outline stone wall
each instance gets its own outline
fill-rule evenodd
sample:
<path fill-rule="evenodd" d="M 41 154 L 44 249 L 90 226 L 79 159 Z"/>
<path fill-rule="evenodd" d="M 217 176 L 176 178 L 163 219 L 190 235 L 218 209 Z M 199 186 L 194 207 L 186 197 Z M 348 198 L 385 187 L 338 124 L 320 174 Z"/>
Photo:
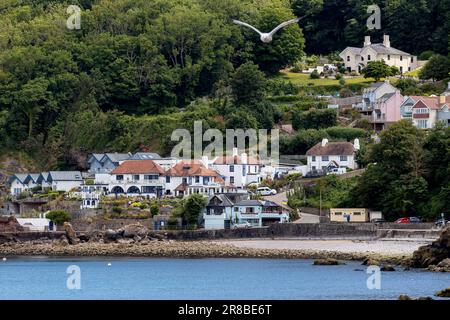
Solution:
<path fill-rule="evenodd" d="M 118 229 L 126 225 L 134 224 L 139 223 L 145 226 L 149 229 L 153 229 L 153 219 L 112 219 L 108 220 L 102 219 L 98 219 L 91 222 L 80 220 L 75 220 L 71 222 L 72 226 L 76 231 L 89 232 L 95 230 Z"/>
<path fill-rule="evenodd" d="M 11 241 L 18 242 L 42 240 L 53 240 L 60 239 L 66 232 L 0 232 L 0 243 L 11 242 Z"/>

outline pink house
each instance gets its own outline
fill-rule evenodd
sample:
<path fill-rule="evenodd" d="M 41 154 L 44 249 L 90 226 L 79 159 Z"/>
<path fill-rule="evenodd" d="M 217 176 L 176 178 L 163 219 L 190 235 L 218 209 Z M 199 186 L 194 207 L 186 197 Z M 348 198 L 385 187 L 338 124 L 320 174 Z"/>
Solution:
<path fill-rule="evenodd" d="M 404 99 L 399 90 L 391 85 L 387 80 L 386 82 L 376 83 L 364 90 L 363 97 L 363 101 L 361 105 L 360 110 L 363 119 L 367 119 L 372 124 L 375 131 L 380 131 L 385 129 L 393 123 L 401 120 L 400 106 L 402 105 Z"/>

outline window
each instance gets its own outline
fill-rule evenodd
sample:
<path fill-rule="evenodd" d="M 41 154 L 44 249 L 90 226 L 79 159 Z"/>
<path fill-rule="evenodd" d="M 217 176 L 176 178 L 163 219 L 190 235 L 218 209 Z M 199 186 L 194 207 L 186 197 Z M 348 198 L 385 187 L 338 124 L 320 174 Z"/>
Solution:
<path fill-rule="evenodd" d="M 389 55 L 387 56 L 388 62 L 390 60 L 391 56 Z"/>
<path fill-rule="evenodd" d="M 361 212 L 354 212 L 353 215 L 361 215 Z"/>
<path fill-rule="evenodd" d="M 329 156 L 322 156 L 322 161 L 329 161 Z"/>
<path fill-rule="evenodd" d="M 314 156 L 312 156 L 312 162 L 315 162 L 316 161 L 316 157 Z"/>
<path fill-rule="evenodd" d="M 408 71 L 411 71 L 411 67 L 408 67 Z"/>
<path fill-rule="evenodd" d="M 428 109 L 426 108 L 417 108 L 419 109 L 415 109 L 415 113 L 418 114 L 426 114 L 428 113 Z"/>
<path fill-rule="evenodd" d="M 170 176 L 166 176 L 166 183 L 170 183 Z"/>
<path fill-rule="evenodd" d="M 411 57 L 411 63 L 415 62 L 414 61 L 414 57 Z"/>
<path fill-rule="evenodd" d="M 368 55 L 367 60 L 370 61 L 371 59 L 371 55 Z"/>
<path fill-rule="evenodd" d="M 361 61 L 364 61 L 364 57 L 361 56 Z"/>
<path fill-rule="evenodd" d="M 403 72 L 403 67 L 401 65 L 400 70 L 401 75 Z"/>
<path fill-rule="evenodd" d="M 195 178 L 195 183 L 199 183 L 200 182 L 200 178 L 201 177 L 197 176 Z"/>
<path fill-rule="evenodd" d="M 133 180 L 136 181 L 140 180 L 140 175 L 133 175 Z"/>
<path fill-rule="evenodd" d="M 403 56 L 400 56 L 400 61 L 403 61 Z"/>
<path fill-rule="evenodd" d="M 417 120 L 417 127 L 423 129 L 427 128 L 428 126 L 428 120 L 426 120 L 420 119 L 422 120 Z"/>
<path fill-rule="evenodd" d="M 159 176 L 157 175 L 144 175 L 144 179 L 147 180 L 158 180 Z"/>
<path fill-rule="evenodd" d="M 342 212 L 335 212 L 334 215 L 339 216 L 343 215 L 342 214 Z"/>
<path fill-rule="evenodd" d="M 237 212 L 239 211 L 239 208 L 238 207 L 234 207 L 234 211 Z"/>
<path fill-rule="evenodd" d="M 116 180 L 118 181 L 122 181 L 124 179 L 123 175 L 116 175 Z"/>
<path fill-rule="evenodd" d="M 235 181 L 233 176 L 231 176 L 230 179 L 230 183 L 233 184 L 234 184 Z"/>
<path fill-rule="evenodd" d="M 350 60 L 350 56 L 347 56 L 347 60 L 349 63 Z"/>
<path fill-rule="evenodd" d="M 340 156 L 340 161 L 345 162 L 349 159 L 348 158 L 347 156 Z"/>
<path fill-rule="evenodd" d="M 230 172 L 234 172 L 234 165 L 230 165 L 229 170 Z"/>

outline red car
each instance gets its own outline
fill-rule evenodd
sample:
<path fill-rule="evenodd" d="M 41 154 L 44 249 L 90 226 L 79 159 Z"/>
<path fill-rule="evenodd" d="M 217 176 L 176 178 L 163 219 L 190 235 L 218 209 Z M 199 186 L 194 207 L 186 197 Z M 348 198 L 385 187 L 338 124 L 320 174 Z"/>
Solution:
<path fill-rule="evenodd" d="M 395 223 L 401 224 L 406 223 L 410 223 L 410 218 L 406 217 L 402 217 L 395 221 Z"/>

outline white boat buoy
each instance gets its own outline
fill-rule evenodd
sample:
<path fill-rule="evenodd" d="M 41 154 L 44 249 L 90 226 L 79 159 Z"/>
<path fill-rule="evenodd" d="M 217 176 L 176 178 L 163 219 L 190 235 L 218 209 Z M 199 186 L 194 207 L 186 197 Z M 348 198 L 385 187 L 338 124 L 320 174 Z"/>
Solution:
<path fill-rule="evenodd" d="M 6 261 L 8 259 L 5 257 L 3 257 L 2 261 Z"/>
<path fill-rule="evenodd" d="M 111 266 L 113 264 L 109 263 L 108 262 L 108 266 Z"/>

